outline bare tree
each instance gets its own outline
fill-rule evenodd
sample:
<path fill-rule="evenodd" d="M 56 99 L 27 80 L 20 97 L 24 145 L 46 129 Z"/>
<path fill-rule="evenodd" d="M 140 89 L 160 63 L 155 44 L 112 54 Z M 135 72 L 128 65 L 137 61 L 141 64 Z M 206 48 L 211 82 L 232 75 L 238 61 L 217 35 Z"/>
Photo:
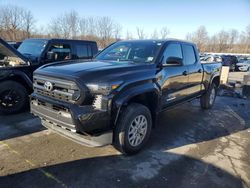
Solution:
<path fill-rule="evenodd" d="M 66 22 L 69 24 L 70 34 L 71 38 L 75 39 L 77 37 L 79 29 L 79 20 L 78 13 L 75 11 L 71 11 L 70 13 L 65 15 Z"/>
<path fill-rule="evenodd" d="M 245 30 L 245 31 L 242 32 L 240 38 L 240 47 L 244 53 L 250 53 L 250 25 L 248 25 Z"/>
<path fill-rule="evenodd" d="M 133 37 L 131 33 L 131 31 L 130 33 L 127 29 L 126 36 L 126 40 L 130 40 L 134 38 Z"/>
<path fill-rule="evenodd" d="M 163 27 L 162 29 L 161 27 L 160 34 L 161 39 L 166 39 L 170 32 L 168 28 L 167 27 Z"/>
<path fill-rule="evenodd" d="M 31 37 L 31 33 L 34 27 L 34 23 L 35 23 L 33 15 L 31 12 L 32 11 L 25 11 L 23 17 L 23 27 L 25 32 L 24 33 L 24 38 L 29 38 Z"/>
<path fill-rule="evenodd" d="M 116 41 L 120 40 L 121 39 L 121 35 L 122 27 L 120 24 L 116 23 L 114 25 L 114 29 L 113 34 Z"/>
<path fill-rule="evenodd" d="M 55 37 L 70 38 L 76 38 L 78 34 L 79 28 L 79 20 L 78 13 L 74 11 L 71 11 L 71 12 L 61 15 L 51 20 L 51 23 L 49 24 L 49 28 L 51 35 Z"/>
<path fill-rule="evenodd" d="M 33 16 L 31 12 L 26 10 L 21 7 L 20 7 L 13 5 L 5 5 L 0 8 L 0 26 L 1 36 L 6 39 L 11 40 L 20 40 L 26 37 L 30 37 L 34 24 L 34 20 Z"/>
<path fill-rule="evenodd" d="M 145 39 L 146 37 L 145 32 L 144 34 L 144 29 L 139 27 L 136 27 L 137 34 L 139 39 Z"/>
<path fill-rule="evenodd" d="M 87 18 L 84 17 L 80 19 L 79 22 L 79 27 L 80 35 L 83 39 L 84 38 L 88 35 L 88 22 Z"/>
<path fill-rule="evenodd" d="M 233 29 L 230 31 L 229 32 L 229 50 L 232 52 L 234 49 L 234 47 L 237 42 L 239 34 L 237 30 Z"/>
<path fill-rule="evenodd" d="M 206 50 L 205 47 L 208 41 L 208 33 L 205 27 L 206 26 L 201 26 L 193 33 L 189 33 L 186 35 L 186 39 L 192 41 L 197 44 L 198 47 L 202 52 Z"/>
<path fill-rule="evenodd" d="M 98 17 L 97 26 L 97 35 L 100 39 L 100 43 L 102 47 L 103 47 L 107 46 L 110 42 L 113 35 L 114 27 L 114 23 L 112 19 L 108 17 L 100 17 L 99 19 Z"/>
<path fill-rule="evenodd" d="M 218 52 L 222 52 L 227 50 L 228 48 L 229 40 L 230 38 L 229 33 L 223 30 L 222 30 L 217 34 L 217 38 L 218 44 L 217 42 L 218 48 Z"/>
<path fill-rule="evenodd" d="M 159 37 L 157 29 L 155 29 L 151 36 L 152 39 L 158 39 Z"/>

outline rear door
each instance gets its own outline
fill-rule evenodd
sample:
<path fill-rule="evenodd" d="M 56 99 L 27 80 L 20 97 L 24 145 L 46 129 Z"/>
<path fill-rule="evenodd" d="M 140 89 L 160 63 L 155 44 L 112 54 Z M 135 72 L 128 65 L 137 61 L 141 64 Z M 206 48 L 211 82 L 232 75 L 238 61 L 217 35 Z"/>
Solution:
<path fill-rule="evenodd" d="M 184 43 L 185 44 L 182 44 L 183 57 L 183 61 L 186 68 L 187 66 L 188 72 L 188 81 L 187 85 L 186 94 L 188 97 L 192 97 L 193 95 L 197 95 L 197 93 L 201 92 L 202 88 L 203 70 L 202 66 L 196 54 L 198 54 L 196 51 L 196 49 L 193 45 Z"/>
<path fill-rule="evenodd" d="M 161 83 L 162 93 L 162 97 L 161 101 L 162 107 L 163 109 L 176 103 L 180 101 L 186 96 L 186 92 L 185 91 L 187 87 L 188 77 L 188 70 L 186 66 L 182 64 L 182 65 L 175 66 L 177 65 L 167 65 L 167 64 L 163 66 L 163 67 L 159 77 L 162 77 Z M 182 59 L 183 57 L 182 53 L 181 46 L 179 43 L 175 42 L 170 42 L 166 47 L 163 53 L 163 57 L 162 63 L 166 63 L 168 57 L 177 57 Z"/>
<path fill-rule="evenodd" d="M 81 42 L 77 42 L 73 44 L 75 51 L 76 60 L 77 59 L 92 59 L 94 55 L 92 48 L 92 45 L 91 44 L 86 42 L 87 43 Z"/>

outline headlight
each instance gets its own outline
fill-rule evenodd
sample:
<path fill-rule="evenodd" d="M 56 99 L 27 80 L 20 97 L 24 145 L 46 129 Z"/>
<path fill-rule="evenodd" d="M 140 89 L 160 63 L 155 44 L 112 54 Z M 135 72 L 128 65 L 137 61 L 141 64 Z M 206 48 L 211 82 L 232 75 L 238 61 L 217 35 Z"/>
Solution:
<path fill-rule="evenodd" d="M 87 84 L 87 86 L 90 90 L 92 93 L 97 94 L 107 95 L 111 93 L 114 90 L 118 88 L 121 84 L 122 83 L 115 83 L 113 84 L 109 84 L 111 85 L 105 84 Z"/>

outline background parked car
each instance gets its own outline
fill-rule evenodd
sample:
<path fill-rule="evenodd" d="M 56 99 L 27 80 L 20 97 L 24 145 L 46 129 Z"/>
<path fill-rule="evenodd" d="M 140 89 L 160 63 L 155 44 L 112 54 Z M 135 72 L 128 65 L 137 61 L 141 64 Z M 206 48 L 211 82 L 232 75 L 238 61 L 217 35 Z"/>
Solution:
<path fill-rule="evenodd" d="M 39 67 L 52 62 L 63 61 L 61 62 L 83 59 L 83 60 L 92 59 L 98 51 L 97 44 L 95 41 L 74 40 L 58 39 L 27 39 L 22 42 L 18 49 L 16 49 L 5 41 L 0 38 L 0 113 L 11 114 L 19 112 L 23 110 L 28 104 L 28 95 L 33 92 L 32 88 L 33 72 Z"/>
<path fill-rule="evenodd" d="M 205 62 L 211 63 L 212 62 L 222 62 L 222 58 L 220 56 L 214 55 L 208 55 L 203 57 L 202 58 L 201 56 L 200 61 L 204 63 Z"/>
<path fill-rule="evenodd" d="M 237 63 L 237 69 L 240 71 L 250 71 L 250 60 L 247 60 Z"/>
<path fill-rule="evenodd" d="M 223 55 L 221 56 L 222 60 L 222 65 L 224 66 L 228 66 L 230 67 L 230 71 L 236 71 L 236 65 L 238 62 L 238 60 L 236 56 L 230 55 Z"/>

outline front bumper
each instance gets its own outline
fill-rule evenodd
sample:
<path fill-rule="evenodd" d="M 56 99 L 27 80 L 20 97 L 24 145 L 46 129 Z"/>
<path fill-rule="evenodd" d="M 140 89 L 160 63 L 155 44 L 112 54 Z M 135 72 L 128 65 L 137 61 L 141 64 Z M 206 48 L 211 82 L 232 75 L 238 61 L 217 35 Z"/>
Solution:
<path fill-rule="evenodd" d="M 112 143 L 112 131 L 110 127 L 110 115 L 108 110 L 97 110 L 90 106 L 78 106 L 74 104 L 70 104 L 57 101 L 38 95 L 32 93 L 30 102 L 31 108 L 31 113 L 41 118 L 43 126 L 44 126 L 78 143 L 89 146 L 100 146 L 107 145 Z"/>

